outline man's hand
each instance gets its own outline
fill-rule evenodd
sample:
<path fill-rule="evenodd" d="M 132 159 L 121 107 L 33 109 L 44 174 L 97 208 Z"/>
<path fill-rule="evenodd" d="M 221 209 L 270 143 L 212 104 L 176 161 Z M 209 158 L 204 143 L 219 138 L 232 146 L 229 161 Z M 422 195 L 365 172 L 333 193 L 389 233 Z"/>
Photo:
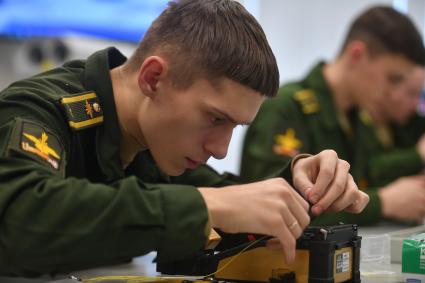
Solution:
<path fill-rule="evenodd" d="M 308 214 L 309 205 L 283 178 L 274 178 L 269 180 L 243 185 L 237 185 L 225 187 L 219 189 L 211 188 L 199 188 L 209 211 L 212 226 L 228 233 L 239 233 L 244 232 L 255 233 L 273 236 L 277 238 L 283 248 L 285 257 L 288 263 L 293 263 L 295 256 L 296 240 L 301 234 L 310 221 Z"/>
<path fill-rule="evenodd" d="M 380 189 L 378 193 L 381 200 L 381 207 L 383 216 L 387 218 L 405 221 L 414 221 L 418 223 L 422 223 L 425 217 L 425 176 L 421 175 L 416 176 L 402 177 Z"/>
<path fill-rule="evenodd" d="M 422 160 L 423 161 L 425 161 L 425 134 L 422 134 L 418 141 L 417 140 L 416 149 Z"/>
<path fill-rule="evenodd" d="M 369 196 L 363 192 L 359 190 L 352 177 L 349 173 L 350 166 L 348 162 L 339 159 L 335 151 L 331 150 L 324 150 L 318 154 L 297 160 L 294 165 L 293 170 L 293 181 L 295 188 L 299 190 L 302 195 L 313 204 L 312 210 L 313 214 L 318 215 L 326 211 L 339 211 L 344 210 L 349 212 L 358 213 L 362 211 L 369 201 Z"/>

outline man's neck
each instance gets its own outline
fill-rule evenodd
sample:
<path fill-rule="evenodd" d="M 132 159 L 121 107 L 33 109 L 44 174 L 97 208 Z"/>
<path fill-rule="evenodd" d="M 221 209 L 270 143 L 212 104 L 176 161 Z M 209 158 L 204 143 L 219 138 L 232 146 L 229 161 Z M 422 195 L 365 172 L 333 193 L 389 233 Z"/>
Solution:
<path fill-rule="evenodd" d="M 323 74 L 331 90 L 336 108 L 343 113 L 348 112 L 351 108 L 355 107 L 355 105 L 349 90 L 349 83 L 346 75 L 346 70 L 344 70 L 344 63 L 337 59 L 337 60 L 325 66 L 323 70 Z"/>
<path fill-rule="evenodd" d="M 147 149 L 145 145 L 144 139 L 137 121 L 137 107 L 138 103 L 135 103 L 133 95 L 136 92 L 131 90 L 138 86 L 133 84 L 131 75 L 127 76 L 123 74 L 123 68 L 121 66 L 111 70 L 111 77 L 113 86 L 114 98 L 121 135 L 120 154 L 122 165 L 124 169 L 128 166 L 139 152 Z"/>

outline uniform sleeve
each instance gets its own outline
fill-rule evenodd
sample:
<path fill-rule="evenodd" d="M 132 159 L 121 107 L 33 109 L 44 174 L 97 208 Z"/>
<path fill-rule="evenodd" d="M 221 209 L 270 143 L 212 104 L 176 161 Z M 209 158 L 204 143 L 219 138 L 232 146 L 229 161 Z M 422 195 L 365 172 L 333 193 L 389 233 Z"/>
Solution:
<path fill-rule="evenodd" d="M 172 177 L 171 179 L 173 183 L 187 184 L 191 184 L 197 187 L 220 187 L 244 183 L 241 177 L 233 174 L 229 173 L 220 174 L 208 165 L 203 165 L 194 170 L 190 170 L 186 171 L 183 175 L 176 177 Z M 292 175 L 290 166 L 285 166 L 273 173 L 271 177 L 280 177 L 285 179 L 288 183 L 292 184 Z"/>
<path fill-rule="evenodd" d="M 175 177 L 171 177 L 171 181 L 174 183 L 186 184 L 190 184 L 199 187 L 219 187 L 237 184 L 241 182 L 240 177 L 229 173 L 220 174 L 208 165 L 203 165 L 193 170 L 188 170 L 183 174 L 179 176 Z"/>
<path fill-rule="evenodd" d="M 283 168 L 289 165 L 293 157 L 300 153 L 309 153 L 308 139 L 306 131 L 306 127 L 303 121 L 302 114 L 299 106 L 292 98 L 293 91 L 283 88 L 276 98 L 270 99 L 264 102 L 256 118 L 247 131 L 244 141 L 241 165 L 241 176 L 244 181 L 254 181 L 275 175 Z"/>
<path fill-rule="evenodd" d="M 42 153 L 48 152 L 48 148 L 42 146 L 41 140 L 51 141 L 52 137 L 51 133 L 56 135 L 59 145 L 65 143 L 58 129 L 46 127 L 47 131 L 44 138 L 35 132 L 21 133 L 22 140 L 15 141 L 13 136 L 16 132 L 16 123 L 12 120 L 0 126 L 0 258 L 1 274 L 6 275 L 35 276 L 43 273 L 64 272 L 119 262 L 152 251 L 158 251 L 158 259 L 179 259 L 192 254 L 204 246 L 206 239 L 205 230 L 208 220 L 207 210 L 202 197 L 195 186 L 144 183 L 135 177 L 129 177 L 110 184 L 92 183 L 85 179 L 64 178 L 60 171 L 61 163 L 54 162 L 66 157 L 66 149 L 62 152 L 59 148 L 48 147 L 53 150 L 60 159 L 53 158 L 49 161 Z M 32 143 L 27 140 L 30 136 L 35 137 L 40 144 Z M 22 148 L 14 149 L 15 145 Z M 23 142 L 29 142 L 23 147 Z"/>
<path fill-rule="evenodd" d="M 410 147 L 408 148 L 402 148 L 392 149 L 388 151 L 371 156 L 369 165 L 370 179 L 370 184 L 379 186 L 387 184 L 400 177 L 417 174 L 423 169 L 423 163 L 415 147 Z"/>
<path fill-rule="evenodd" d="M 425 131 L 425 118 L 415 114 L 404 126 L 393 126 L 392 130 L 394 142 L 394 146 L 387 150 L 376 153 L 370 157 L 369 170 L 371 178 L 371 185 L 385 185 L 398 178 L 404 176 L 418 174 L 424 167 L 424 165 L 419 154 L 416 149 L 416 144 Z"/>

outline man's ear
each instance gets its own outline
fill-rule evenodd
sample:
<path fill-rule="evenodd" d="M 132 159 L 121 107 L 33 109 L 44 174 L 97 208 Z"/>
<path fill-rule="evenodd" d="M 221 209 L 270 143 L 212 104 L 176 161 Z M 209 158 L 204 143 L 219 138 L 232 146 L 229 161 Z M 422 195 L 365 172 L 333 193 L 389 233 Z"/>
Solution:
<path fill-rule="evenodd" d="M 138 74 L 138 83 L 139 87 L 144 94 L 150 97 L 154 96 L 156 92 L 158 87 L 158 83 L 166 77 L 168 72 L 168 65 L 166 61 L 162 58 L 158 56 L 151 56 L 146 58 L 140 68 Z"/>
<path fill-rule="evenodd" d="M 350 42 L 347 47 L 346 50 L 349 60 L 350 64 L 355 64 L 361 61 L 367 57 L 369 53 L 366 45 L 363 41 L 357 40 L 353 40 L 355 41 Z"/>

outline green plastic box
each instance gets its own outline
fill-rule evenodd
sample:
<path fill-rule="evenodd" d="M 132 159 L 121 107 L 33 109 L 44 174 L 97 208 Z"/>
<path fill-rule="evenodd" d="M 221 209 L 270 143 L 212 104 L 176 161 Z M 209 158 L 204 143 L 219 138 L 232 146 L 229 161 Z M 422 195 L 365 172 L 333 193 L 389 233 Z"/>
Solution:
<path fill-rule="evenodd" d="M 407 238 L 403 240 L 402 255 L 402 270 L 403 276 L 406 282 L 413 283 L 425 283 L 425 232 L 417 235 Z"/>

